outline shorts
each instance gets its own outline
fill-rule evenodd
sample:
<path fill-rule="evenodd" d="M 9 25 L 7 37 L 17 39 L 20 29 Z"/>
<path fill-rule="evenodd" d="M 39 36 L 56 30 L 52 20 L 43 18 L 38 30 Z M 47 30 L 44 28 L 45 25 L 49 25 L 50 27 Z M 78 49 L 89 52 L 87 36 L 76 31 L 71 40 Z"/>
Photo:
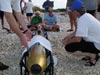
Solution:
<path fill-rule="evenodd" d="M 87 42 L 82 39 L 81 42 L 73 43 L 69 44 L 65 46 L 66 51 L 71 52 L 79 51 L 87 53 L 92 53 L 96 54 L 100 53 L 100 50 L 96 49 L 96 48 L 92 42 Z"/>
<path fill-rule="evenodd" d="M 17 12 L 21 12 L 20 4 L 20 0 L 0 0 L 0 6 L 1 8 L 0 9 L 3 11 L 8 12 L 12 12 L 12 10 L 16 11 Z"/>
<path fill-rule="evenodd" d="M 0 11 L 0 19 L 4 20 L 3 19 L 4 15 L 4 12 L 2 11 Z"/>
<path fill-rule="evenodd" d="M 33 13 L 26 13 L 26 17 L 27 15 L 28 17 L 33 15 Z"/>

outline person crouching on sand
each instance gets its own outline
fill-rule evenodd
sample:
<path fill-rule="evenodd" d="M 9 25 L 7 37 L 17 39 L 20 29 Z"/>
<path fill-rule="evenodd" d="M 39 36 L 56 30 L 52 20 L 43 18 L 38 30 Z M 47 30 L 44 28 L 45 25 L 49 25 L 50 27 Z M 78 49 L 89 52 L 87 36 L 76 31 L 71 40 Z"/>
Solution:
<path fill-rule="evenodd" d="M 99 54 L 100 50 L 100 22 L 94 17 L 90 14 L 89 13 L 85 13 L 85 11 L 83 7 L 83 2 L 80 0 L 75 0 L 70 7 L 70 10 L 72 10 L 74 14 L 74 17 L 77 18 L 77 30 L 68 36 L 64 37 L 64 39 L 62 41 L 65 46 L 65 50 L 69 53 L 72 53 L 73 54 L 85 56 L 85 60 L 86 59 L 88 58 L 88 59 L 85 64 L 85 66 L 91 66 L 95 65 L 99 58 L 98 52 Z"/>

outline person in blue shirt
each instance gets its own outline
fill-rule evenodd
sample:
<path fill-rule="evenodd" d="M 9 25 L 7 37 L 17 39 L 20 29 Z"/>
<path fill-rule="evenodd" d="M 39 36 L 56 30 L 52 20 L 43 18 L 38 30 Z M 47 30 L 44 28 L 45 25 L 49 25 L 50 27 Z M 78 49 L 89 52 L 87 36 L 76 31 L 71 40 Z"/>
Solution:
<path fill-rule="evenodd" d="M 47 0 L 43 3 L 42 7 L 45 8 L 45 12 L 48 12 L 49 10 L 49 8 L 53 8 L 53 1 Z"/>
<path fill-rule="evenodd" d="M 56 15 L 53 14 L 53 10 L 51 10 L 53 9 L 49 10 L 48 14 L 45 14 L 43 22 L 43 24 L 42 24 L 45 30 L 50 31 L 59 31 L 59 25 L 57 25 L 57 19 Z"/>

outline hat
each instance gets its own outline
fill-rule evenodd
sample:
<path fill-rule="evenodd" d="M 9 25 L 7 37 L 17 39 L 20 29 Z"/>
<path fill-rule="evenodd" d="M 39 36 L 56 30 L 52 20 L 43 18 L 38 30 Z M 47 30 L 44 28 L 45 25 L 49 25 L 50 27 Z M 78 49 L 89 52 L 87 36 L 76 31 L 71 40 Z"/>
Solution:
<path fill-rule="evenodd" d="M 69 8 L 71 10 L 81 10 L 83 6 L 83 2 L 80 0 L 74 0 L 74 2 L 72 4 Z"/>
<path fill-rule="evenodd" d="M 35 14 L 40 14 L 40 11 L 36 11 Z"/>
<path fill-rule="evenodd" d="M 53 11 L 53 8 L 49 8 L 48 12 L 49 11 Z"/>

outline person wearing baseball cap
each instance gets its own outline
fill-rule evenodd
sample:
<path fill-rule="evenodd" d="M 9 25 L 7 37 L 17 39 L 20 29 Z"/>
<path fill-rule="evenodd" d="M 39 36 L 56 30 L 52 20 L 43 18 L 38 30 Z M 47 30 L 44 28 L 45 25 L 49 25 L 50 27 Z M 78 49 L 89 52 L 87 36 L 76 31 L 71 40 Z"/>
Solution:
<path fill-rule="evenodd" d="M 74 0 L 74 3 L 73 1 L 72 5 L 68 8 L 73 11 L 74 10 L 81 10 L 83 8 L 83 4 L 82 0 Z"/>
<path fill-rule="evenodd" d="M 81 55 L 85 57 L 88 57 L 87 62 L 86 60 L 85 66 L 94 66 L 98 60 L 99 59 L 99 55 L 98 55 L 100 52 L 100 21 L 98 21 L 95 17 L 90 14 L 85 12 L 83 5 L 83 2 L 80 0 L 75 0 L 70 7 L 71 11 L 72 10 L 75 17 L 76 19 L 77 17 L 77 27 L 76 31 L 65 37 L 64 38 L 62 41 L 65 46 L 65 50 L 69 53 L 75 54 L 77 55 Z"/>

